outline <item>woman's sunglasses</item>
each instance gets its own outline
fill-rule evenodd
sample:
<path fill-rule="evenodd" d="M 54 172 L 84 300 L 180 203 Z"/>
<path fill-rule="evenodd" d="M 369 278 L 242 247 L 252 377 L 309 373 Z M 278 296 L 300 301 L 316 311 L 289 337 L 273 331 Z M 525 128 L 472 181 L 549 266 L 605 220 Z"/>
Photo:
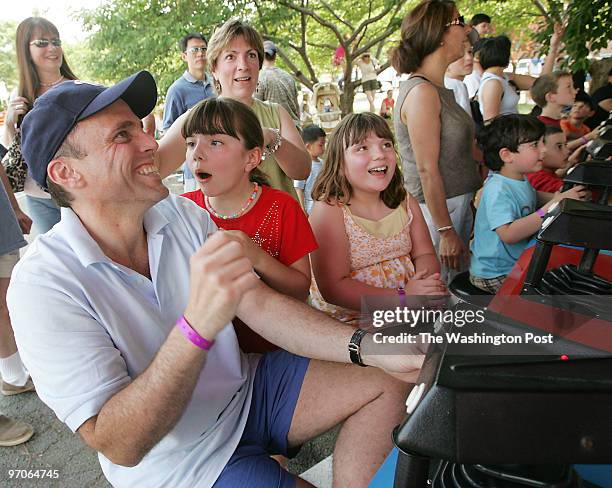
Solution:
<path fill-rule="evenodd" d="M 463 27 L 466 25 L 465 22 L 465 20 L 463 16 L 458 16 L 458 17 L 445 25 L 445 27 L 449 27 L 453 25 L 457 25 Z"/>
<path fill-rule="evenodd" d="M 56 47 L 61 47 L 62 43 L 62 41 L 58 38 L 54 38 L 50 40 L 48 39 L 37 39 L 30 42 L 30 45 L 34 45 L 39 48 L 44 48 L 51 44 Z"/>

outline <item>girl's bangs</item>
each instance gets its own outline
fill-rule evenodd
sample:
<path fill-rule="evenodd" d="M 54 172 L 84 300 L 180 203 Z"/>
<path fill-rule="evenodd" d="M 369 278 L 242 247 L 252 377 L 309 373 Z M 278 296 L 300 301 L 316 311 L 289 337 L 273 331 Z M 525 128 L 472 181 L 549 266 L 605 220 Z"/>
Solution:
<path fill-rule="evenodd" d="M 236 124 L 232 116 L 231 110 L 226 106 L 213 100 L 207 100 L 200 103 L 193 108 L 182 129 L 182 134 L 184 138 L 189 137 L 195 134 L 208 135 L 224 134 L 239 139 L 240 138 L 235 128 Z"/>

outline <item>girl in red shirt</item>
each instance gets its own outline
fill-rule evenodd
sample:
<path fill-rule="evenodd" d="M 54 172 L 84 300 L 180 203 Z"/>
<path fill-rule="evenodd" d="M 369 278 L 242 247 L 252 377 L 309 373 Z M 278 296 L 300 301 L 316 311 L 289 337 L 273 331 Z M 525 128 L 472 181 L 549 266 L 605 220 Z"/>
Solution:
<path fill-rule="evenodd" d="M 306 216 L 297 201 L 286 193 L 269 187 L 263 174 L 257 167 L 266 153 L 272 153 L 279 147 L 265 147 L 261 126 L 254 112 L 244 104 L 233 99 L 223 97 L 202 101 L 192 109 L 181 131 L 187 146 L 186 159 L 200 189 L 182 195 L 207 210 L 215 223 L 245 247 L 246 253 L 260 278 L 273 289 L 303 301 L 307 299 L 311 278 L 308 254 L 318 247 Z M 260 352 L 271 349 L 270 344 L 243 326 L 236 328 L 242 348 L 248 352 Z M 251 335 L 248 340 L 241 340 L 241 331 Z"/>

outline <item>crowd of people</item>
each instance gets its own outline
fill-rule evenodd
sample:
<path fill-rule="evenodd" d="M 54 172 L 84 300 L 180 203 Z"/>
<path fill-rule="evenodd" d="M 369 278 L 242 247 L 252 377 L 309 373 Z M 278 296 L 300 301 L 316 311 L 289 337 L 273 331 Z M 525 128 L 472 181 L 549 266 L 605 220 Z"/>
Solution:
<path fill-rule="evenodd" d="M 570 72 L 553 70 L 564 32 L 557 26 L 541 78 L 505 74 L 512 46 L 507 36 L 493 36 L 492 18 L 480 13 L 467 24 L 452 0 L 424 0 L 404 17 L 399 41 L 389 55 L 396 72 L 408 75 L 395 100 L 390 90 L 378 112 L 374 105 L 377 62 L 367 53 L 358 59 L 370 111 L 345 116 L 330 134 L 313 123 L 302 127 L 295 80 L 276 64 L 278 47 L 240 19 L 228 20 L 207 37 L 191 32 L 178 42 L 186 70 L 167 90 L 160 139 L 151 114 L 157 103 L 157 86 L 151 73 L 142 70 L 109 88 L 78 80 L 66 61 L 57 27 L 38 16 L 22 21 L 16 35 L 19 85 L 10 101 L 4 137 L 9 159 L 27 163 L 27 175 L 0 169 L 0 372 L 5 396 L 33 390 L 73 432 L 98 453 L 104 475 L 114 486 L 312 487 L 286 470 L 283 458 L 293 456 L 304 442 L 343 422 L 334 451 L 334 486 L 366 486 L 391 448 L 391 431 L 402 419 L 405 399 L 422 366 L 423 350 L 417 347 L 403 355 L 380 354 L 363 322 L 362 297 L 374 296 L 403 307 L 408 296 L 445 297 L 455 275 L 468 272 L 472 285 L 495 294 L 533 236 L 551 204 L 564 198 L 587 199 L 590 195 L 582 186 L 560 193 L 563 174 L 580 159 L 586 143 L 599 133 L 588 119 L 610 110 L 610 89 L 592 98 L 574 87 Z M 0 415 L 0 447 L 27 442 L 34 430 L 19 420 Z M 541 111 L 538 116 L 518 114 L 518 90 L 529 90 Z M 182 165 L 186 184 L 182 195 L 170 195 L 162 182 Z M 31 226 L 38 235 L 19 262 L 19 253 Z M 26 193 L 27 215 L 20 209 L 13 191 Z"/>

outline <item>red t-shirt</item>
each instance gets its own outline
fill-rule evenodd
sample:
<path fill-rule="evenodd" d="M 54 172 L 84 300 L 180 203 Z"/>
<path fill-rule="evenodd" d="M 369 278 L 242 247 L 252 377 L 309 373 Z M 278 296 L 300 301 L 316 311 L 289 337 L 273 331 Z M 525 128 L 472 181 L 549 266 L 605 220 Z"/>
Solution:
<path fill-rule="evenodd" d="M 394 104 L 395 102 L 393 98 L 389 99 L 390 98 L 385 98 L 382 103 L 384 104 L 386 109 L 392 109 L 394 108 Z"/>
<path fill-rule="evenodd" d="M 312 230 L 305 214 L 298 202 L 285 192 L 271 188 L 267 186 L 262 186 L 262 193 L 253 207 L 246 213 L 234 219 L 219 219 L 209 212 L 212 219 L 218 227 L 227 230 L 240 230 L 247 234 L 262 249 L 285 265 L 289 266 L 318 247 Z M 207 210 L 203 191 L 197 190 L 181 195 L 196 203 Z"/>
<path fill-rule="evenodd" d="M 246 213 L 235 219 L 219 219 L 209 212 L 212 219 L 218 227 L 227 230 L 240 230 L 247 234 L 262 249 L 285 265 L 289 266 L 304 256 L 318 248 L 315 237 L 307 218 L 299 203 L 287 193 L 262 185 L 262 193 L 253 207 Z M 278 347 L 270 343 L 260 336 L 235 317 L 233 322 L 240 345 L 244 352 L 264 352 L 276 350 Z M 203 191 L 197 190 L 182 195 L 207 210 Z"/>
<path fill-rule="evenodd" d="M 528 180 L 532 186 L 537 191 L 553 193 L 559 191 L 563 185 L 563 180 L 552 172 L 546 169 L 541 170 L 527 175 Z"/>
<path fill-rule="evenodd" d="M 536 117 L 543 123 L 548 126 L 551 126 L 561 128 L 560 123 L 560 119 L 554 119 L 546 116 L 540 115 Z"/>

